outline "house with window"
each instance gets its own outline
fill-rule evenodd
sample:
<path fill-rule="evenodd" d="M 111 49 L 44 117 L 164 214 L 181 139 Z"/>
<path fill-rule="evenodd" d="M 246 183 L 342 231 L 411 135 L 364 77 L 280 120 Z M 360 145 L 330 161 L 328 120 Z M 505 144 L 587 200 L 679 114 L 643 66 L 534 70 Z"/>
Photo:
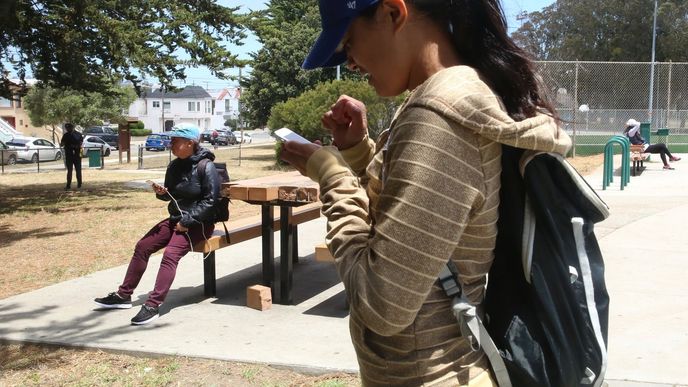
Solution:
<path fill-rule="evenodd" d="M 10 80 L 10 89 L 15 90 L 17 93 L 10 99 L 0 97 L 0 118 L 5 122 L 1 125 L 0 133 L 3 133 L 3 138 L 10 134 L 14 136 L 19 134 L 35 136 L 44 136 L 49 131 L 42 127 L 36 127 L 32 125 L 27 112 L 23 107 L 22 98 L 19 94 L 20 87 L 19 80 Z M 36 81 L 27 79 L 26 82 L 30 86 L 36 83 Z"/>
<path fill-rule="evenodd" d="M 214 105 L 215 107 L 211 125 L 213 129 L 222 128 L 227 119 L 235 119 L 238 117 L 239 109 L 240 88 L 226 88 L 209 92 L 214 99 Z"/>
<path fill-rule="evenodd" d="M 175 125 L 181 123 L 189 123 L 197 125 L 202 130 L 211 129 L 214 109 L 214 99 L 206 90 L 199 86 L 188 86 L 176 92 L 163 91 L 159 89 L 145 90 L 139 98 L 131 104 L 127 113 L 129 117 L 134 117 L 143 122 L 146 129 L 150 129 L 154 133 L 169 131 Z"/>

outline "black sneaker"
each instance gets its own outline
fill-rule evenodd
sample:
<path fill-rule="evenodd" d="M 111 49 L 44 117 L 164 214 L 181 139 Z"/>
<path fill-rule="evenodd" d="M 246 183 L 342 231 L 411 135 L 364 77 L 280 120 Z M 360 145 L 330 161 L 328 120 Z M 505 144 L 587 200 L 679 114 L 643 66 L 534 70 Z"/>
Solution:
<path fill-rule="evenodd" d="M 150 306 L 143 304 L 141 309 L 135 317 L 131 319 L 131 324 L 136 325 L 143 325 L 148 323 L 154 320 L 159 317 L 159 308 Z"/>
<path fill-rule="evenodd" d="M 93 301 L 99 306 L 103 308 L 110 309 L 128 309 L 132 307 L 131 296 L 124 298 L 120 297 L 117 292 L 113 292 L 102 298 L 97 298 Z"/>

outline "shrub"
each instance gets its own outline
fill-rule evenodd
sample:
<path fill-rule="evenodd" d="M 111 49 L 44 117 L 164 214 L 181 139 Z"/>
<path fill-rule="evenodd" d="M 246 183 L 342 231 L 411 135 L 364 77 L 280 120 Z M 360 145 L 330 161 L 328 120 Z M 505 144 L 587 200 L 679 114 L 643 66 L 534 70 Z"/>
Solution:
<path fill-rule="evenodd" d="M 327 140 L 329 133 L 321 127 L 321 117 L 343 93 L 363 102 L 367 108 L 367 117 L 369 134 L 371 138 L 376 139 L 380 132 L 389 127 L 395 110 L 401 103 L 405 95 L 390 99 L 377 96 L 373 88 L 363 81 L 346 80 L 320 83 L 313 89 L 305 92 L 299 96 L 278 104 L 272 108 L 268 126 L 271 130 L 283 127 L 288 127 L 309 140 L 322 139 Z"/>
<path fill-rule="evenodd" d="M 147 129 L 140 128 L 142 129 L 136 128 L 131 128 L 130 131 L 131 136 L 146 136 L 151 134 L 153 130 Z"/>

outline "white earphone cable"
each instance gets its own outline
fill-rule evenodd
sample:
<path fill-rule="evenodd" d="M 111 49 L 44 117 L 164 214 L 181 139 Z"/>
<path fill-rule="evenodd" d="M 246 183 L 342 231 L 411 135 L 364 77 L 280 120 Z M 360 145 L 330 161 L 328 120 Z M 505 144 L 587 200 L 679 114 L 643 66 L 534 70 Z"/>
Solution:
<path fill-rule="evenodd" d="M 177 200 L 174 197 L 168 190 L 167 193 L 175 204 L 180 214 L 182 215 L 186 212 L 188 215 L 188 211 L 182 210 L 179 205 Z M 190 245 L 191 252 L 196 252 L 193 248 L 193 244 L 187 230 L 187 232 L 184 232 L 184 233 L 188 240 Z M 204 225 L 201 221 L 202 233 L 203 237 L 205 241 L 208 246 L 210 245 L 208 240 L 205 234 L 205 230 Z M 207 259 L 211 253 L 212 252 L 207 252 L 209 253 L 203 256 L 203 260 Z"/>

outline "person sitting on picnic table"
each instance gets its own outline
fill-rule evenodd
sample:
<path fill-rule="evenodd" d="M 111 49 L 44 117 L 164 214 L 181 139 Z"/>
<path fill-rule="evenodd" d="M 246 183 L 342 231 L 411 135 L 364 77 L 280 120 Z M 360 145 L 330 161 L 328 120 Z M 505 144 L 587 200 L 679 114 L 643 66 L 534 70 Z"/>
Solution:
<path fill-rule="evenodd" d="M 626 126 L 624 133 L 629 139 L 630 143 L 634 145 L 643 145 L 643 149 L 645 153 L 659 154 L 664 165 L 663 169 L 671 170 L 675 169 L 667 162 L 667 155 L 672 162 L 681 160 L 681 158 L 672 155 L 665 143 L 658 143 L 650 145 L 640 134 L 640 123 L 634 119 L 630 119 L 626 122 Z"/>
<path fill-rule="evenodd" d="M 105 297 L 93 300 L 99 307 L 107 309 L 127 309 L 132 307 L 131 295 L 141 280 L 151 255 L 161 249 L 165 248 L 154 288 L 136 316 L 130 320 L 133 325 L 141 325 L 149 323 L 159 316 L 159 307 L 165 299 L 175 277 L 178 262 L 199 242 L 210 237 L 213 233 L 216 215 L 215 204 L 220 198 L 220 182 L 213 162 L 206 162 L 205 173 L 199 173 L 197 166 L 204 159 L 215 160 L 214 154 L 208 150 L 199 146 L 200 129 L 190 124 L 179 124 L 168 134 L 172 138 L 171 151 L 177 158 L 171 162 L 167 168 L 164 186 L 154 184 L 153 188 L 158 199 L 169 201 L 168 210 L 170 216 L 157 224 L 137 243 L 123 281 L 118 290 Z"/>

